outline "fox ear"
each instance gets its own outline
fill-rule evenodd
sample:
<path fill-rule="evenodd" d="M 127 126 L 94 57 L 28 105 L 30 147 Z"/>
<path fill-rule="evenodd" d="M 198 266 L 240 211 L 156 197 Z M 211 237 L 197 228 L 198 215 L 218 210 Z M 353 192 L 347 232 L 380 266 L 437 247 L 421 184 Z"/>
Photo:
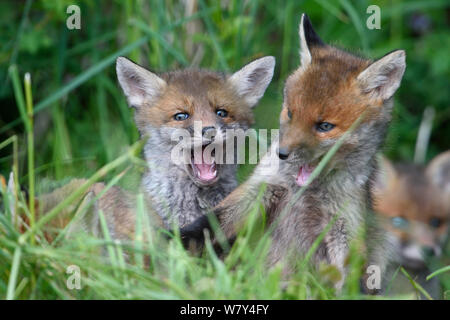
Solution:
<path fill-rule="evenodd" d="M 369 65 L 367 68 L 358 75 L 357 79 L 364 93 L 369 93 L 374 98 L 381 98 L 382 100 L 386 100 L 392 97 L 400 85 L 406 66 L 405 57 L 406 55 L 404 50 L 397 50 L 388 54 Z"/>
<path fill-rule="evenodd" d="M 325 44 L 320 38 L 314 30 L 310 20 L 306 14 L 302 14 L 299 28 L 300 44 L 300 52 L 301 66 L 304 68 L 311 63 L 312 58 L 311 54 L 310 49 L 315 46 L 324 46 Z"/>
<path fill-rule="evenodd" d="M 263 95 L 273 76 L 275 64 L 275 58 L 271 56 L 267 56 L 256 60 L 248 64 L 228 78 L 228 81 L 237 92 L 239 96 L 243 97 L 246 102 L 250 107 L 254 107 Z"/>
<path fill-rule="evenodd" d="M 450 150 L 440 154 L 433 159 L 427 167 L 426 172 L 427 176 L 432 182 L 434 184 L 446 194 L 450 197 Z"/>
<path fill-rule="evenodd" d="M 150 104 L 154 103 L 166 85 L 165 81 L 153 73 L 123 57 L 119 57 L 116 61 L 116 71 L 119 82 L 127 98 L 129 105 L 137 108 L 146 103 Z"/>
<path fill-rule="evenodd" d="M 379 194 L 386 190 L 390 184 L 398 178 L 397 172 L 395 168 L 389 160 L 381 154 L 378 158 L 378 170 L 373 188 L 374 194 Z"/>

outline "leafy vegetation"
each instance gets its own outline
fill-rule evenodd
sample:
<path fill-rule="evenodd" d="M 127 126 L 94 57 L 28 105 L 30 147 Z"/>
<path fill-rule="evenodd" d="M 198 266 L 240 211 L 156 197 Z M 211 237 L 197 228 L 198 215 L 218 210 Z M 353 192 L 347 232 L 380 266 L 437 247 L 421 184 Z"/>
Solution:
<path fill-rule="evenodd" d="M 449 148 L 450 127 L 449 90 L 450 69 L 448 19 L 448 0 L 394 1 L 294 1 L 242 1 L 232 0 L 222 3 L 204 0 L 192 1 L 78 1 L 81 11 L 81 30 L 69 30 L 66 26 L 66 9 L 73 1 L 28 0 L 19 3 L 4 1 L 0 3 L 0 102 L 3 107 L 0 116 L 0 173 L 7 178 L 13 169 L 17 174 L 17 184 L 27 188 L 30 194 L 38 194 L 65 183 L 72 177 L 85 177 L 117 183 L 126 188 L 134 188 L 144 168 L 139 158 L 138 134 L 133 121 L 133 114 L 117 84 L 114 63 L 117 56 L 124 55 L 156 72 L 193 66 L 232 72 L 257 57 L 272 55 L 278 60 L 273 82 L 255 112 L 257 128 L 277 128 L 284 80 L 298 65 L 298 25 L 301 12 L 307 12 L 323 40 L 374 59 L 398 47 L 407 51 L 407 71 L 396 97 L 394 119 L 387 140 L 385 152 L 393 160 L 412 161 L 418 129 L 426 106 L 433 106 L 436 114 L 427 155 L 428 159 Z M 366 298 L 359 293 L 359 277 L 363 263 L 358 254 L 360 243 L 355 243 L 349 263 L 353 272 L 342 292 L 336 293 L 329 282 L 337 277 L 336 270 L 325 267 L 315 271 L 306 266 L 287 283 L 282 282 L 280 267 L 266 271 L 263 259 L 271 238 L 252 241 L 259 219 L 251 219 L 224 261 L 218 258 L 208 243 L 204 257 L 188 255 L 178 240 L 169 241 L 157 234 L 150 236 L 144 247 L 134 243 L 116 243 L 87 235 L 69 241 L 62 237 L 55 243 L 48 243 L 42 232 L 45 221 L 30 221 L 32 229 L 21 235 L 12 224 L 10 214 L 11 193 L 2 188 L 3 206 L 0 216 L 0 297 L 27 299 L 185 299 L 305 299 Z M 82 290 L 69 290 L 66 285 L 68 265 L 82 265 Z M 376 3 L 381 9 L 381 30 L 366 29 L 367 7 Z M 450 291 L 449 273 L 440 273 L 440 278 L 445 289 Z M 33 216 L 25 199 L 19 198 L 17 206 Z M 243 166 L 238 174 L 241 181 L 251 172 L 251 166 Z M 137 229 L 149 232 L 148 222 L 143 219 Z M 252 216 L 261 216 L 257 200 Z M 130 260 L 123 260 L 122 250 L 130 252 Z M 435 260 L 436 269 L 450 262 Z M 30 74 L 31 82 L 22 82 L 25 72 Z M 98 254 L 106 244 L 108 254 Z M 152 260 L 144 265 L 148 255 Z"/>

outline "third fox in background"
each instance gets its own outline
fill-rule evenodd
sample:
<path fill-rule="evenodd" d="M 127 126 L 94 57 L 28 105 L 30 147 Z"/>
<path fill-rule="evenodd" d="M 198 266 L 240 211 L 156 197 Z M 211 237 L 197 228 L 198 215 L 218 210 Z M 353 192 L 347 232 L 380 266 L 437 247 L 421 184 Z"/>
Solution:
<path fill-rule="evenodd" d="M 438 298 L 442 295 L 438 278 L 433 278 L 427 281 L 426 277 L 431 273 L 429 266 L 430 260 L 441 255 L 447 241 L 450 216 L 450 150 L 435 157 L 426 167 L 414 164 L 393 164 L 384 157 L 381 161 L 381 169 L 373 191 L 374 201 L 374 208 L 377 212 L 383 225 L 387 231 L 393 252 L 391 252 L 393 262 L 389 269 L 391 285 L 391 293 L 412 293 L 414 289 L 406 278 L 400 275 L 394 277 L 396 269 L 400 266 L 434 298 Z"/>

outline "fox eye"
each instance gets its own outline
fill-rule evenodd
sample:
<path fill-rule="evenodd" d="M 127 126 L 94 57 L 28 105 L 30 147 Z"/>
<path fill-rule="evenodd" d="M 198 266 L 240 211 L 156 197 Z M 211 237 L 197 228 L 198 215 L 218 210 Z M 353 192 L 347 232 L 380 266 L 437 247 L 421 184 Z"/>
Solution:
<path fill-rule="evenodd" d="M 400 217 L 395 217 L 391 219 L 391 222 L 393 226 L 399 229 L 406 229 L 408 227 L 409 223 L 407 219 Z"/>
<path fill-rule="evenodd" d="M 335 125 L 328 122 L 321 122 L 316 124 L 316 130 L 320 132 L 327 132 L 332 130 L 335 126 Z"/>
<path fill-rule="evenodd" d="M 442 220 L 439 218 L 431 218 L 429 222 L 429 225 L 434 228 L 439 228 L 442 224 Z"/>
<path fill-rule="evenodd" d="M 216 114 L 220 117 L 224 118 L 227 117 L 228 113 L 229 112 L 224 109 L 217 109 L 216 112 Z"/>
<path fill-rule="evenodd" d="M 288 109 L 288 110 L 287 114 L 289 119 L 292 119 L 292 114 L 291 110 Z"/>
<path fill-rule="evenodd" d="M 179 121 L 181 121 L 185 120 L 189 118 L 189 114 L 188 113 L 184 113 L 180 112 L 181 113 L 178 113 L 173 116 L 174 120 Z"/>

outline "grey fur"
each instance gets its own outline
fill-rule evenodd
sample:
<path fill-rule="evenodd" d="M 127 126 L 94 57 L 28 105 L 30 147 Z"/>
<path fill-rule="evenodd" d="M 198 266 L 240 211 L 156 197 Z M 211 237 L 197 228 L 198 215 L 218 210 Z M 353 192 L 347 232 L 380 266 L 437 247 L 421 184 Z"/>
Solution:
<path fill-rule="evenodd" d="M 171 157 L 172 151 L 177 143 L 171 140 L 177 129 L 165 124 L 155 126 L 150 123 L 145 109 L 152 107 L 170 86 L 176 87 L 179 93 L 188 97 L 193 97 L 199 110 L 197 118 L 204 117 L 210 119 L 208 125 L 213 127 L 217 133 L 214 139 L 208 141 L 214 145 L 222 145 L 226 151 L 227 136 L 226 129 L 248 129 L 252 121 L 251 108 L 255 106 L 264 93 L 272 78 L 275 62 L 274 57 L 263 57 L 250 63 L 232 75 L 228 76 L 224 74 L 205 70 L 189 69 L 165 73 L 158 76 L 124 58 L 118 58 L 117 63 L 117 73 L 120 84 L 131 106 L 136 107 L 135 120 L 141 135 L 149 137 L 144 148 L 144 155 L 149 168 L 142 179 L 142 187 L 151 206 L 162 219 L 164 226 L 168 228 L 174 224 L 182 227 L 192 222 L 199 217 L 206 214 L 232 191 L 237 185 L 236 175 L 237 165 L 217 163 L 218 180 L 210 184 L 204 185 L 194 180 L 189 170 L 189 165 L 175 163 Z M 228 93 L 234 101 L 223 102 L 239 106 L 240 110 L 235 110 L 236 114 L 242 112 L 248 114 L 228 123 L 217 117 L 211 110 L 208 92 L 219 88 Z M 185 127 L 192 135 L 194 131 L 192 125 Z"/>
<path fill-rule="evenodd" d="M 170 227 L 174 222 L 181 227 L 192 222 L 197 218 L 207 213 L 237 186 L 236 175 L 237 166 L 232 164 L 230 165 L 222 165 L 220 178 L 214 185 L 208 186 L 198 186 L 186 172 L 184 168 L 173 163 L 170 158 L 172 146 L 164 141 L 159 130 L 155 128 L 151 128 L 149 134 L 150 137 L 145 146 L 144 152 L 149 168 L 143 177 L 142 184 L 143 189 L 151 200 L 152 206 L 162 218 L 166 227 Z"/>

